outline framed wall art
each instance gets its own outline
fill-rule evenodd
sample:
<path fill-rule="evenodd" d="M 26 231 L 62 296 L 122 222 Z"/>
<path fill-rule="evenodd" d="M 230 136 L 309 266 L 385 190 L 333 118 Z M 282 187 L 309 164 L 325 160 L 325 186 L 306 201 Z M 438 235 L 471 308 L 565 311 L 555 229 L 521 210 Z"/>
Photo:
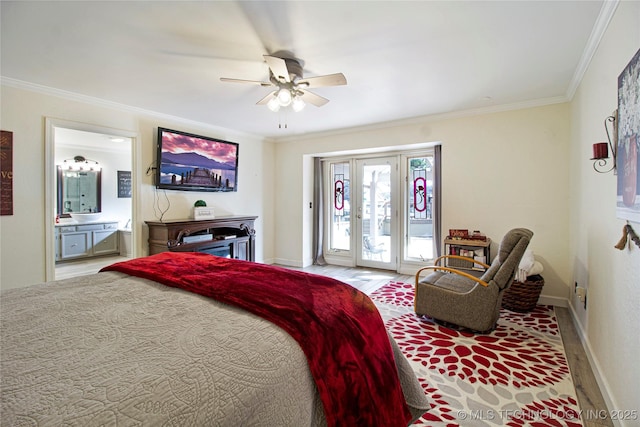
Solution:
<path fill-rule="evenodd" d="M 618 143 L 616 153 L 617 183 L 617 196 L 616 207 L 617 217 L 623 219 L 640 223 L 640 50 L 638 50 L 618 78 Z"/>
<path fill-rule="evenodd" d="M 131 189 L 132 185 L 131 178 L 131 171 L 117 171 L 117 178 L 118 198 L 132 198 L 132 193 Z"/>
<path fill-rule="evenodd" d="M 0 140 L 0 215 L 13 215 L 13 132 L 2 130 Z"/>

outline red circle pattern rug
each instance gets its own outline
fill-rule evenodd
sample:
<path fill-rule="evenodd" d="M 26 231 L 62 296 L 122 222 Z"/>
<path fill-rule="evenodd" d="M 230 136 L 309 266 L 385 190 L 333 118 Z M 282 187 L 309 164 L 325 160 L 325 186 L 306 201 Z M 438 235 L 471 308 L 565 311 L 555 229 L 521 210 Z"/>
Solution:
<path fill-rule="evenodd" d="M 444 426 L 559 426 L 574 427 L 583 425 L 554 310 L 552 306 L 538 306 L 529 313 L 518 313 L 503 309 L 496 329 L 488 334 L 475 334 L 466 330 L 451 329 L 436 323 L 428 317 L 416 315 L 413 309 L 414 284 L 391 282 L 372 293 L 371 297 L 380 311 L 387 327 L 410 362 L 431 403 L 432 409 L 412 425 L 437 427 Z"/>

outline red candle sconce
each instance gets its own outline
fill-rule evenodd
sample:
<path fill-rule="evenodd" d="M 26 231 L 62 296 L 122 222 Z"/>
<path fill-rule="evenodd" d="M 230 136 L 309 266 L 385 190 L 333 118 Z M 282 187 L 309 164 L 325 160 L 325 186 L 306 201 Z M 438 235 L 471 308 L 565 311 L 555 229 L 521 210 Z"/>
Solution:
<path fill-rule="evenodd" d="M 617 136 L 617 130 L 616 126 L 617 118 L 617 109 L 612 115 L 607 117 L 604 122 L 605 129 L 607 136 L 608 142 L 599 142 L 593 144 L 593 157 L 590 159 L 594 161 L 593 165 L 594 169 L 595 170 L 600 173 L 605 173 L 616 170 L 616 158 Z M 608 122 L 611 126 L 613 135 L 613 143 L 610 135 Z M 609 150 L 611 150 L 612 158 L 609 157 Z M 611 158 L 611 164 L 609 162 Z"/>

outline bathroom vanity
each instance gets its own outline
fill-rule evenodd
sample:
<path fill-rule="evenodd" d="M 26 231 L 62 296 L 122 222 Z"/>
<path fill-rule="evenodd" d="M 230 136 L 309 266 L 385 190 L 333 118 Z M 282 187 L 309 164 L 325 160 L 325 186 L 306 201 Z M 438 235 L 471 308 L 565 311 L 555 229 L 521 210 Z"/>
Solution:
<path fill-rule="evenodd" d="M 111 254 L 119 254 L 119 245 L 118 222 L 114 221 L 104 221 L 104 222 L 56 224 L 55 229 L 56 262 L 60 261 L 106 255 Z"/>

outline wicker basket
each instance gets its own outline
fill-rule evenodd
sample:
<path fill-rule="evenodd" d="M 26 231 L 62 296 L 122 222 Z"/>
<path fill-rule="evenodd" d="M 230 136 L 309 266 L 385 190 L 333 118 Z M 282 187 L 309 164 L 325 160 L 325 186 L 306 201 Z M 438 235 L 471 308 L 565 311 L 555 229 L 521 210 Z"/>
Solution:
<path fill-rule="evenodd" d="M 543 277 L 539 275 L 531 275 L 533 276 L 528 276 L 525 282 L 514 281 L 508 289 L 504 293 L 502 303 L 502 307 L 517 312 L 527 312 L 533 310 L 536 305 L 542 289 L 545 283 Z"/>

